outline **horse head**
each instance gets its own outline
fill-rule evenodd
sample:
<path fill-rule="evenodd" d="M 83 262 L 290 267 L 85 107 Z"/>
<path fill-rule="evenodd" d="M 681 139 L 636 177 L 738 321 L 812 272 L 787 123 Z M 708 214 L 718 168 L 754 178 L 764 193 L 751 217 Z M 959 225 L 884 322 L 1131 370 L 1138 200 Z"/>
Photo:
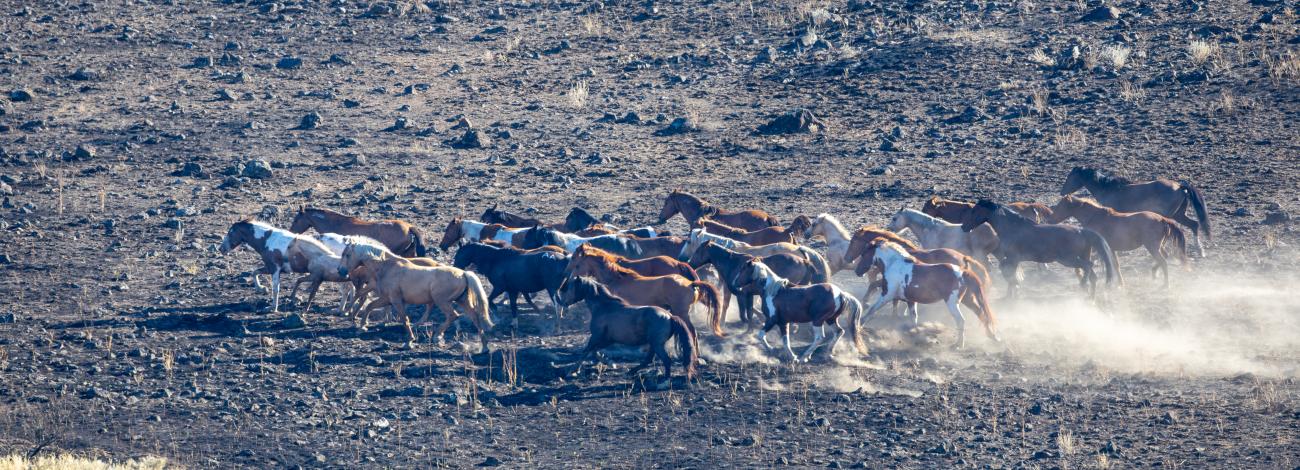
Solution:
<path fill-rule="evenodd" d="M 985 199 L 980 199 L 971 210 L 968 210 L 962 218 L 961 229 L 966 232 L 973 230 L 977 226 L 990 220 L 994 213 L 1000 210 L 1000 206 L 992 201 Z"/>
<path fill-rule="evenodd" d="M 665 200 L 657 221 L 656 225 L 664 224 L 673 216 L 680 212 L 680 209 L 678 205 L 679 192 L 675 189 Z"/>
<path fill-rule="evenodd" d="M 219 248 L 221 253 L 227 253 L 237 248 L 241 245 L 245 243 L 250 236 L 249 229 L 252 226 L 245 220 L 235 222 L 231 225 Z"/>
<path fill-rule="evenodd" d="M 300 205 L 297 211 L 290 227 L 290 231 L 294 233 L 303 233 L 313 226 L 311 218 L 306 207 Z"/>
<path fill-rule="evenodd" d="M 1064 196 L 1080 190 L 1089 179 L 1095 175 L 1095 171 L 1089 168 L 1075 166 L 1069 173 L 1060 191 L 1060 195 Z"/>
<path fill-rule="evenodd" d="M 438 244 L 438 248 L 445 251 L 458 242 L 463 235 L 462 219 L 458 218 L 453 218 L 450 222 L 445 230 L 443 238 Z"/>

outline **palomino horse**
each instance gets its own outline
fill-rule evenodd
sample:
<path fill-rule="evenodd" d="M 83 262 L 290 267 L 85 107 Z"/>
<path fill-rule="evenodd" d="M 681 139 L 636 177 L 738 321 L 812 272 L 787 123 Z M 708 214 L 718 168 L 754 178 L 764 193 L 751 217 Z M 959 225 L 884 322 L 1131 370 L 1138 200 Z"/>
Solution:
<path fill-rule="evenodd" d="M 1099 203 L 1120 212 L 1130 212 L 1149 211 L 1169 218 L 1190 228 L 1200 255 L 1205 256 L 1199 232 L 1203 230 L 1207 241 L 1211 241 L 1210 224 L 1204 199 L 1199 191 L 1187 181 L 1174 181 L 1162 178 L 1144 182 L 1133 182 L 1125 178 L 1105 174 L 1095 168 L 1075 167 L 1070 172 L 1059 194 L 1064 197 L 1085 187 Z M 1185 214 L 1189 204 L 1195 212 L 1197 220 L 1192 219 Z"/>
<path fill-rule="evenodd" d="M 482 222 L 457 218 L 453 218 L 449 223 L 439 244 L 439 248 L 446 250 L 459 243 L 487 240 L 493 240 L 517 246 L 522 239 L 522 234 L 530 228 L 510 228 L 501 224 L 490 224 Z"/>
<path fill-rule="evenodd" d="M 962 302 L 974 311 L 982 322 L 990 339 L 1001 342 L 996 333 L 996 320 L 986 296 L 984 286 L 976 273 L 953 264 L 933 264 L 922 262 L 908 254 L 905 248 L 891 241 L 879 239 L 868 245 L 862 259 L 871 256 L 871 263 L 881 269 L 885 286 L 881 296 L 867 311 L 865 319 L 869 319 L 886 301 L 906 301 L 915 324 L 919 319 L 917 304 L 945 302 L 956 323 L 958 339 L 954 347 L 959 348 L 964 346 L 965 334 L 965 320 L 957 303 Z"/>
<path fill-rule="evenodd" d="M 569 277 L 591 276 L 608 287 L 612 292 L 633 304 L 659 306 L 665 308 L 675 316 L 681 318 L 695 331 L 689 316 L 691 306 L 695 303 L 701 301 L 710 309 L 710 322 L 714 333 L 718 336 L 724 336 L 721 327 L 721 312 L 718 291 L 711 285 L 702 281 L 691 281 L 679 275 L 645 276 L 603 258 L 585 257 L 585 261 L 573 267 Z"/>
<path fill-rule="evenodd" d="M 805 241 L 819 236 L 826 241 L 826 259 L 831 275 L 848 268 L 854 260 L 845 256 L 851 239 L 850 234 L 844 227 L 837 218 L 827 213 L 822 213 L 812 220 L 810 228 L 805 234 Z"/>
<path fill-rule="evenodd" d="M 886 229 L 897 233 L 905 228 L 911 230 L 924 248 L 952 248 L 984 262 L 988 261 L 988 256 L 997 250 L 999 243 L 999 236 L 994 228 L 986 226 L 967 231 L 962 229 L 961 225 L 942 220 L 912 209 L 902 209 L 894 215 Z"/>
<path fill-rule="evenodd" d="M 946 199 L 938 196 L 932 196 L 922 208 L 922 212 L 928 215 L 939 218 L 951 223 L 960 224 L 965 212 L 974 207 L 975 203 L 971 202 Z M 1004 206 L 1036 223 L 1047 223 L 1052 216 L 1052 209 L 1042 203 L 1030 202 L 1012 202 Z"/>
<path fill-rule="evenodd" d="M 750 231 L 759 230 L 767 227 L 780 225 L 777 219 L 760 210 L 732 211 L 725 210 L 712 205 L 693 195 L 679 190 L 674 190 L 667 197 L 662 208 L 656 225 L 661 225 L 665 223 L 673 216 L 679 213 L 685 218 L 689 226 L 696 227 L 700 218 L 707 217 L 730 226 Z"/>
<path fill-rule="evenodd" d="M 795 359 L 794 351 L 790 348 L 789 323 L 811 323 L 814 334 L 813 342 L 804 351 L 798 360 L 806 362 L 820 346 L 825 336 L 825 325 L 830 324 L 834 330 L 828 350 L 833 358 L 835 345 L 845 331 L 839 324 L 839 318 L 846 309 L 851 311 L 848 330 L 857 351 L 866 355 L 866 348 L 858 332 L 858 322 L 863 310 L 857 299 L 830 283 L 820 283 L 803 286 L 798 286 L 776 274 L 760 260 L 750 260 L 741 268 L 737 283 L 742 289 L 759 292 L 767 321 L 758 334 L 758 339 L 769 350 L 773 349 L 766 339 L 766 332 L 779 325 L 783 337 L 785 349 L 791 359 Z"/>
<path fill-rule="evenodd" d="M 510 228 L 527 228 L 535 226 L 547 225 L 535 218 L 527 217 L 515 214 L 502 210 L 497 209 L 497 203 L 485 210 L 479 219 L 488 224 L 500 224 Z"/>
<path fill-rule="evenodd" d="M 826 260 L 817 252 L 809 247 L 788 243 L 777 243 L 759 246 L 754 246 L 725 237 L 708 233 L 701 229 L 693 229 L 687 242 L 676 258 L 686 260 L 706 242 L 710 242 L 730 250 L 757 257 L 764 257 L 784 253 L 790 254 L 807 260 L 817 269 L 814 282 L 819 283 L 830 282 L 830 272 Z"/>
<path fill-rule="evenodd" d="M 615 295 L 606 287 L 587 277 L 567 279 L 561 288 L 560 301 L 567 305 L 585 301 L 591 314 L 590 329 L 591 335 L 578 360 L 584 360 L 599 350 L 614 344 L 634 346 L 648 346 L 647 354 L 641 364 L 629 370 L 628 375 L 633 374 L 649 366 L 657 356 L 663 367 L 663 376 L 659 384 L 660 389 L 671 379 L 671 360 L 664 343 L 675 337 L 682 365 L 688 382 L 694 378 L 698 359 L 695 336 L 687 322 L 657 306 L 635 306 Z"/>
<path fill-rule="evenodd" d="M 1186 240 L 1182 231 L 1173 220 L 1149 211 L 1123 213 L 1104 207 L 1090 199 L 1066 195 L 1053 208 L 1055 215 L 1051 223 L 1059 223 L 1072 216 L 1084 227 L 1100 233 L 1107 241 L 1112 250 L 1117 253 L 1129 251 L 1144 247 L 1156 261 L 1152 269 L 1152 277 L 1162 270 L 1165 287 L 1169 286 L 1169 274 L 1168 265 L 1163 248 L 1167 240 L 1177 248 L 1183 266 L 1187 266 Z"/>
<path fill-rule="evenodd" d="M 677 274 L 691 281 L 701 280 L 697 272 L 687 263 L 665 256 L 658 256 L 640 259 L 629 259 L 589 245 L 583 245 L 578 247 L 569 258 L 569 263 L 565 270 L 565 277 L 569 277 L 579 264 L 587 262 L 586 258 L 599 258 L 600 262 L 617 264 L 647 277 Z"/>
<path fill-rule="evenodd" d="M 510 247 L 500 247 L 477 243 L 471 243 L 461 247 L 454 256 L 453 266 L 460 269 L 468 269 L 471 265 L 492 284 L 492 292 L 488 297 L 489 303 L 502 294 L 507 295 L 512 315 L 512 321 L 517 325 L 517 298 L 521 293 L 527 302 L 537 311 L 542 311 L 531 299 L 531 293 L 546 290 L 555 309 L 555 324 L 558 329 L 563 310 L 557 296 L 560 285 L 563 281 L 568 260 L 566 255 L 545 250 L 532 252 L 526 252 Z"/>
<path fill-rule="evenodd" d="M 869 245 L 878 240 L 890 241 L 904 248 L 909 255 L 922 262 L 933 264 L 948 263 L 973 272 L 979 277 L 982 285 L 991 287 L 991 279 L 985 266 L 973 258 L 955 250 L 946 248 L 924 249 L 894 233 L 872 227 L 864 227 L 855 232 L 845 253 L 858 260 L 854 273 L 859 276 L 867 275 L 875 265 L 872 257 L 868 250 Z M 870 280 L 867 292 L 863 296 L 864 301 L 870 298 L 871 293 L 877 289 L 883 289 L 884 284 L 880 277 L 880 270 L 877 269 Z"/>
<path fill-rule="evenodd" d="M 746 262 L 756 258 L 752 256 L 732 251 L 715 244 L 707 240 L 691 256 L 688 261 L 690 267 L 699 269 L 707 265 L 712 265 L 717 268 L 723 289 L 723 302 L 722 309 L 724 313 L 729 309 L 731 297 L 736 296 L 738 304 L 739 317 L 746 326 L 748 331 L 752 330 L 752 296 L 758 292 L 742 291 L 735 283 L 740 270 Z M 801 256 L 797 256 L 787 253 L 782 253 L 763 257 L 759 259 L 780 276 L 789 280 L 798 286 L 817 283 L 821 273 L 815 263 Z"/>
<path fill-rule="evenodd" d="M 320 208 L 300 207 L 289 229 L 295 233 L 303 233 L 310 228 L 314 228 L 320 233 L 335 233 L 345 235 L 359 235 L 380 241 L 391 251 L 400 256 L 426 256 L 427 250 L 419 229 L 410 223 L 399 220 L 387 220 L 371 221 Z"/>
<path fill-rule="evenodd" d="M 374 291 L 379 297 L 364 307 L 361 319 L 353 318 L 363 332 L 371 310 L 391 305 L 403 322 L 408 336 L 408 347 L 413 346 L 416 339 L 406 308 L 407 304 L 423 304 L 427 306 L 420 322 L 426 321 L 435 305 L 446 317 L 434 335 L 440 345 L 444 343 L 443 335 L 457 317 L 456 305 L 464 310 L 478 330 L 484 353 L 488 350 L 487 333 L 494 327 L 489 314 L 487 294 L 480 280 L 475 274 L 448 266 L 424 267 L 371 246 L 360 244 L 349 244 L 342 253 L 339 274 L 345 276 L 352 270 L 362 265 L 372 274 Z"/>
<path fill-rule="evenodd" d="M 704 228 L 707 232 L 719 235 L 756 246 L 777 243 L 795 243 L 801 238 L 811 225 L 810 219 L 806 216 L 800 215 L 792 221 L 789 227 L 783 227 L 775 226 L 753 231 L 737 228 L 706 218 L 702 218 L 698 220 L 700 228 Z"/>
<path fill-rule="evenodd" d="M 1001 242 L 998 253 L 1001 271 L 1009 286 L 1007 297 L 1014 297 L 1017 286 L 1017 267 L 1020 262 L 1027 261 L 1045 263 L 1054 262 L 1083 271 L 1084 275 L 1080 280 L 1081 286 L 1090 285 L 1091 294 L 1096 294 L 1097 276 L 1093 269 L 1092 252 L 1099 253 L 1105 268 L 1107 284 L 1111 283 L 1118 268 L 1118 261 L 1106 240 L 1098 233 L 1089 229 L 1058 224 L 1037 224 L 989 200 L 980 200 L 967 214 L 961 226 L 962 230 L 972 230 L 985 223 L 992 226 L 1000 235 Z"/>
<path fill-rule="evenodd" d="M 278 312 L 281 273 L 310 273 L 313 261 L 334 256 L 330 249 L 316 239 L 273 227 L 262 222 L 246 219 L 232 224 L 222 242 L 219 250 L 225 254 L 245 244 L 260 254 L 264 263 L 263 268 L 258 272 L 269 274 L 272 279 L 272 312 Z M 261 288 L 260 280 L 254 272 L 254 282 Z"/>

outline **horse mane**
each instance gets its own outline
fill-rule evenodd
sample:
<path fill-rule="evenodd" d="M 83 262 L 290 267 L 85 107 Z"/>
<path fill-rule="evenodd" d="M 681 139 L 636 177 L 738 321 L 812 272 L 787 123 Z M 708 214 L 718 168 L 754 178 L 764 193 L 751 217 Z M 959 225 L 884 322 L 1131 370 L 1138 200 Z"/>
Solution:
<path fill-rule="evenodd" d="M 600 259 L 607 264 L 616 265 L 620 257 L 614 254 L 600 248 L 585 244 L 579 246 L 575 253 L 584 256 Z"/>
<path fill-rule="evenodd" d="M 858 233 L 867 233 L 874 234 L 877 238 L 881 238 L 898 244 L 909 250 L 915 250 L 921 248 L 913 242 L 891 231 L 872 225 L 860 228 L 855 235 Z"/>
<path fill-rule="evenodd" d="M 1100 210 L 1111 215 L 1116 215 L 1121 213 L 1110 207 L 1104 205 L 1097 201 L 1093 198 L 1087 197 L 1066 195 L 1062 198 L 1068 201 L 1073 201 L 1082 205 L 1090 206 L 1094 209 Z"/>
<path fill-rule="evenodd" d="M 604 266 L 604 268 L 608 270 L 616 276 L 622 279 L 630 277 L 635 278 L 645 277 L 634 271 L 617 264 L 614 258 L 596 257 L 592 257 Z"/>
<path fill-rule="evenodd" d="M 325 208 L 312 207 L 308 206 L 303 208 L 301 212 L 308 213 L 316 212 L 339 216 L 345 216 L 347 215 L 340 212 Z"/>

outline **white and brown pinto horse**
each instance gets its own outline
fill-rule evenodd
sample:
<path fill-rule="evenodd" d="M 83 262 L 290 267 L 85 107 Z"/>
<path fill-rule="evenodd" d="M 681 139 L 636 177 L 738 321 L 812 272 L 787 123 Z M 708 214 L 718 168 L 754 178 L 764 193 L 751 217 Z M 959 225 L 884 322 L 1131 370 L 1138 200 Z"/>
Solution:
<path fill-rule="evenodd" d="M 979 226 L 964 232 L 961 225 L 943 220 L 912 209 L 902 209 L 893 216 L 887 228 L 891 232 L 900 232 L 905 228 L 911 231 L 925 249 L 952 248 L 987 264 L 990 256 L 999 248 L 999 235 L 990 225 Z"/>
<path fill-rule="evenodd" d="M 484 353 L 488 350 L 487 334 L 494 326 L 488 311 L 488 297 L 480 279 L 473 273 L 448 266 L 425 267 L 373 246 L 360 244 L 348 244 L 342 253 L 339 274 L 347 276 L 350 271 L 363 266 L 372 273 L 375 293 L 379 297 L 363 308 L 363 321 L 373 309 L 391 305 L 403 322 L 409 339 L 408 346 L 412 346 L 416 338 L 405 308 L 407 304 L 428 305 L 420 322 L 426 321 L 435 305 L 444 315 L 444 320 L 434 334 L 439 344 L 443 344 L 443 335 L 458 316 L 456 307 L 460 307 L 478 329 Z M 366 323 L 358 322 L 358 326 L 364 331 Z"/>
<path fill-rule="evenodd" d="M 351 216 L 323 208 L 300 207 L 290 227 L 290 231 L 301 234 L 314 227 L 318 233 L 335 233 L 343 235 L 359 235 L 380 241 L 391 251 L 401 256 L 426 256 L 427 250 L 421 233 L 417 227 L 405 221 L 392 219 L 372 221 Z"/>
<path fill-rule="evenodd" d="M 839 318 L 847 309 L 850 313 L 848 331 L 859 353 L 866 354 L 866 348 L 858 332 L 858 322 L 863 310 L 857 299 L 830 283 L 821 283 L 798 286 L 774 273 L 763 261 L 755 259 L 746 262 L 737 274 L 736 284 L 742 290 L 758 292 L 762 300 L 761 307 L 767 316 L 767 321 L 757 335 L 760 342 L 769 350 L 773 349 L 766 337 L 766 332 L 779 326 L 783 337 L 785 350 L 791 359 L 806 362 L 821 345 L 825 337 L 825 328 L 828 324 L 833 328 L 828 350 L 833 358 L 835 345 L 846 331 L 839 323 Z M 814 340 L 797 359 L 790 345 L 789 328 L 790 323 L 811 323 Z"/>
<path fill-rule="evenodd" d="M 455 245 L 486 240 L 492 240 L 504 243 L 508 246 L 516 246 L 521 243 L 523 234 L 533 227 L 517 228 L 511 228 L 501 224 L 492 224 L 466 219 L 454 218 L 449 223 L 439 244 L 440 249 L 446 250 Z"/>
<path fill-rule="evenodd" d="M 867 311 L 863 321 L 867 320 L 887 302 L 898 300 L 906 302 L 915 322 L 918 318 L 917 304 L 944 302 L 956 323 L 958 338 L 954 348 L 964 347 L 965 338 L 965 319 L 958 305 L 965 299 L 968 307 L 972 308 L 983 323 L 988 336 L 995 341 L 1001 341 L 996 332 L 996 320 L 987 299 L 980 277 L 972 271 L 952 264 L 930 264 L 921 262 L 907 253 L 906 249 L 896 243 L 881 238 L 869 244 L 863 256 L 871 256 L 872 262 L 881 268 L 884 284 L 882 295 Z"/>
<path fill-rule="evenodd" d="M 227 253 L 243 245 L 248 245 L 261 256 L 264 263 L 263 268 L 254 274 L 254 281 L 260 289 L 261 284 L 257 277 L 258 273 L 269 274 L 272 279 L 272 312 L 278 312 L 280 278 L 283 273 L 309 273 L 314 260 L 328 259 L 334 256 L 330 249 L 316 239 L 273 227 L 265 223 L 246 218 L 231 225 L 220 247 L 221 253 Z"/>

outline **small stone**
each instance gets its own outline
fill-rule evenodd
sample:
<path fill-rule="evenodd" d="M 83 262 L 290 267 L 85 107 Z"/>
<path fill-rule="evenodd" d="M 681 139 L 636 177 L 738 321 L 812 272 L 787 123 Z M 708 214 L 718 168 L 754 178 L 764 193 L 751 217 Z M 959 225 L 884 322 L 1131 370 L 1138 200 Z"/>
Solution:
<path fill-rule="evenodd" d="M 211 67 L 214 62 L 212 57 L 208 56 L 201 56 L 193 59 L 190 68 L 204 68 Z"/>
<path fill-rule="evenodd" d="M 267 179 L 272 177 L 273 173 L 270 165 L 267 161 L 260 159 L 257 159 L 246 162 L 239 176 L 255 179 Z"/>
<path fill-rule="evenodd" d="M 1265 225 L 1276 225 L 1288 223 L 1292 220 L 1291 216 L 1286 211 L 1279 209 L 1267 213 L 1264 219 L 1261 223 Z"/>
<path fill-rule="evenodd" d="M 304 328 L 307 324 L 305 319 L 300 313 L 293 313 L 283 319 L 281 323 L 282 327 L 290 329 Z"/>
<path fill-rule="evenodd" d="M 1079 19 L 1080 22 L 1097 22 L 1114 20 L 1119 19 L 1121 12 L 1119 9 L 1113 6 L 1100 6 L 1089 12 Z"/>
<path fill-rule="evenodd" d="M 479 467 L 492 467 L 499 466 L 503 463 L 499 459 L 493 456 L 488 456 L 484 461 L 478 464 Z"/>
<path fill-rule="evenodd" d="M 451 144 L 453 148 L 468 149 L 485 148 L 491 146 L 491 137 L 484 131 L 477 129 L 468 129 L 459 139 L 455 139 Z"/>
<path fill-rule="evenodd" d="M 95 158 L 96 154 L 95 148 L 87 144 L 77 146 L 73 154 L 76 160 L 89 160 Z"/>
<path fill-rule="evenodd" d="M 312 112 L 303 116 L 298 127 L 295 129 L 302 130 L 309 130 L 318 128 L 322 124 L 323 118 L 318 112 Z"/>
<path fill-rule="evenodd" d="M 187 162 L 179 169 L 172 173 L 173 176 L 190 177 L 200 177 L 204 175 L 203 167 L 199 163 L 193 162 Z"/>
<path fill-rule="evenodd" d="M 686 117 L 677 117 L 668 126 L 655 132 L 656 136 L 666 136 L 696 132 L 700 130 L 698 124 Z"/>
<path fill-rule="evenodd" d="M 96 80 L 99 78 L 99 74 L 83 68 L 79 68 L 71 74 L 69 74 L 67 78 L 74 81 L 87 81 Z"/>
<path fill-rule="evenodd" d="M 303 60 L 298 57 L 289 56 L 280 59 L 276 64 L 276 68 L 287 70 L 297 69 L 301 67 Z"/>
<path fill-rule="evenodd" d="M 788 113 L 778 116 L 756 130 L 759 134 L 770 135 L 801 133 L 816 133 L 825 128 L 825 122 L 806 109 L 797 109 Z"/>
<path fill-rule="evenodd" d="M 25 102 L 32 101 L 35 97 L 34 93 L 30 90 L 26 89 L 15 89 L 9 93 L 9 100 L 16 102 Z"/>

